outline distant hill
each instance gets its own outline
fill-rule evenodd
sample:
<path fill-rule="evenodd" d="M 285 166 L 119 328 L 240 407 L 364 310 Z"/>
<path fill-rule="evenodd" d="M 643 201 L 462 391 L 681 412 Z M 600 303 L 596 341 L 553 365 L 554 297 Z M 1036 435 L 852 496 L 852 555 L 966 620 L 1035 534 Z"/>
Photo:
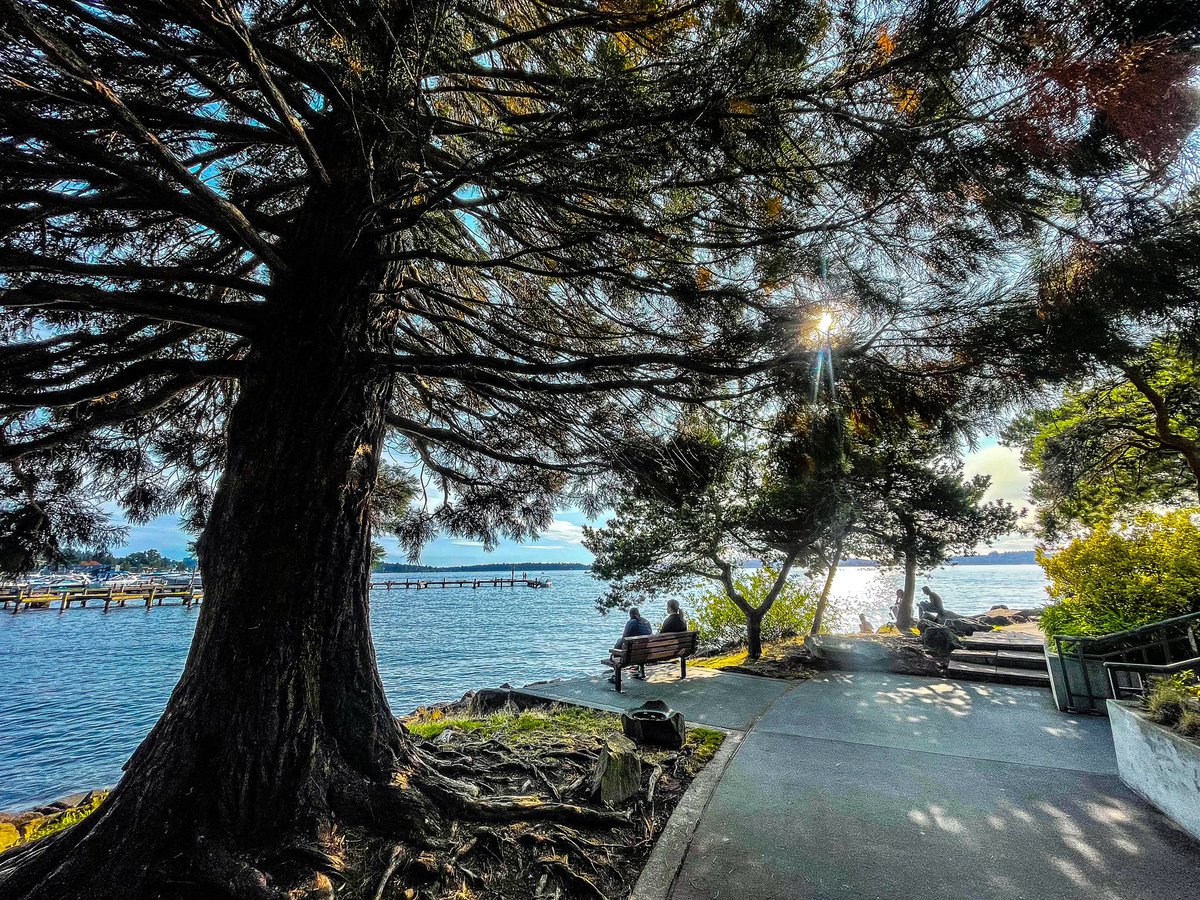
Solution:
<path fill-rule="evenodd" d="M 953 557 L 947 564 L 960 565 L 1023 565 L 1036 564 L 1035 550 L 1023 550 L 1021 551 L 994 551 L 984 554 Z M 842 566 L 874 566 L 878 564 L 873 561 L 857 559 L 842 561 Z"/>
<path fill-rule="evenodd" d="M 462 571 L 510 571 L 514 568 L 518 571 L 545 571 L 590 570 L 590 564 L 580 563 L 546 562 L 517 562 L 515 563 L 491 563 L 471 565 L 439 566 L 429 566 L 395 563 L 383 563 L 372 571 L 379 573 L 408 573 Z"/>

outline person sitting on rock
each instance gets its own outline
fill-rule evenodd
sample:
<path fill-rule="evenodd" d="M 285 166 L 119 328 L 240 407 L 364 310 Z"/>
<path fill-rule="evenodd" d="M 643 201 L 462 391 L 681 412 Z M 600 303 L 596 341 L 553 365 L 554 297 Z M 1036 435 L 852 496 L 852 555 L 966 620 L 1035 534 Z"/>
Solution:
<path fill-rule="evenodd" d="M 667 610 L 668 614 L 661 626 L 659 632 L 660 634 L 685 632 L 688 630 L 685 618 L 682 613 L 680 604 L 675 598 L 667 601 Z"/>
<path fill-rule="evenodd" d="M 933 591 L 926 585 L 921 590 L 929 599 L 922 601 L 918 604 L 921 618 L 930 618 L 936 622 L 942 622 L 944 617 L 945 612 L 942 600 L 938 594 Z"/>
<path fill-rule="evenodd" d="M 621 637 L 617 641 L 614 646 L 615 649 L 622 649 L 625 645 L 626 639 L 631 637 L 644 636 L 653 634 L 653 628 L 650 622 L 641 615 L 640 610 L 636 607 L 629 607 L 629 619 L 626 623 Z M 645 679 L 646 675 L 644 664 L 635 667 L 634 678 Z M 615 674 L 609 678 L 609 682 L 616 684 Z"/>
<path fill-rule="evenodd" d="M 859 614 L 860 624 L 860 633 L 867 634 L 874 634 L 874 628 L 870 621 L 866 618 L 864 613 L 860 612 Z"/>

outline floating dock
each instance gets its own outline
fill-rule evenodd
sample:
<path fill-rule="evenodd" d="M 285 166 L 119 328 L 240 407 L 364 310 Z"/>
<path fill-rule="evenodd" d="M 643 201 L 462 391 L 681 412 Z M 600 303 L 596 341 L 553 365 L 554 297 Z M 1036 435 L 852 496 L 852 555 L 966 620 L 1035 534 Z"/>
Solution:
<path fill-rule="evenodd" d="M 198 586 L 146 585 L 148 586 L 84 587 L 60 588 L 48 591 L 40 588 L 26 589 L 0 589 L 0 610 L 10 610 L 14 616 L 24 610 L 55 609 L 62 613 L 73 607 L 85 608 L 90 604 L 107 612 L 114 606 L 141 605 L 148 610 L 155 606 L 176 605 L 190 607 L 203 601 L 203 588 Z"/>
<path fill-rule="evenodd" d="M 370 584 L 372 590 L 400 590 L 438 588 L 468 588 L 477 589 L 481 587 L 512 587 L 547 588 L 552 587 L 551 582 L 537 578 L 522 577 L 512 577 L 480 578 L 470 579 L 415 579 L 376 581 Z"/>

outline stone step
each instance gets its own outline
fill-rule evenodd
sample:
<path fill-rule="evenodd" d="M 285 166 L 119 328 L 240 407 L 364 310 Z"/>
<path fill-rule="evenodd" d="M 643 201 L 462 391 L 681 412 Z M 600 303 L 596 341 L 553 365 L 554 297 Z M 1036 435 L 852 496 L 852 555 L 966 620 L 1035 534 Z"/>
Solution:
<path fill-rule="evenodd" d="M 1038 654 L 1044 656 L 1045 652 L 1044 645 L 1041 640 L 1022 634 L 1018 637 L 1007 637 L 1001 634 L 980 633 L 960 638 L 960 640 L 967 649 L 974 650 L 1005 651 L 1017 651 Z"/>
<path fill-rule="evenodd" d="M 967 649 L 953 651 L 951 658 L 966 662 L 977 664 L 1034 670 L 1044 672 L 1046 668 L 1046 661 L 1044 653 L 1016 650 L 993 650 Z"/>
<path fill-rule="evenodd" d="M 1050 688 L 1050 676 L 1044 668 L 1040 671 L 1024 668 L 1015 668 L 1006 666 L 990 665 L 959 661 L 952 657 L 945 675 L 949 678 Z"/>

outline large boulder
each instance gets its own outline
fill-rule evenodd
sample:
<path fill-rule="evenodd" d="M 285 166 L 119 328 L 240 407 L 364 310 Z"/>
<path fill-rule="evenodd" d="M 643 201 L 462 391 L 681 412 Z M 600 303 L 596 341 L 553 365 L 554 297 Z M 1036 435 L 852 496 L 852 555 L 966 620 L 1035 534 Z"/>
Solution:
<path fill-rule="evenodd" d="M 922 644 L 928 654 L 943 668 L 948 666 L 951 653 L 956 649 L 961 649 L 963 645 L 954 632 L 947 627 L 930 623 L 921 629 L 921 638 Z"/>
<path fill-rule="evenodd" d="M 641 760 L 633 741 L 620 735 L 613 735 L 605 739 L 591 779 L 591 794 L 604 804 L 611 807 L 618 805 L 641 791 Z"/>
<path fill-rule="evenodd" d="M 666 703 L 653 698 L 641 706 L 622 713 L 621 720 L 624 735 L 640 745 L 652 745 L 678 749 L 682 747 L 686 738 L 686 727 L 682 713 L 670 710 Z"/>

